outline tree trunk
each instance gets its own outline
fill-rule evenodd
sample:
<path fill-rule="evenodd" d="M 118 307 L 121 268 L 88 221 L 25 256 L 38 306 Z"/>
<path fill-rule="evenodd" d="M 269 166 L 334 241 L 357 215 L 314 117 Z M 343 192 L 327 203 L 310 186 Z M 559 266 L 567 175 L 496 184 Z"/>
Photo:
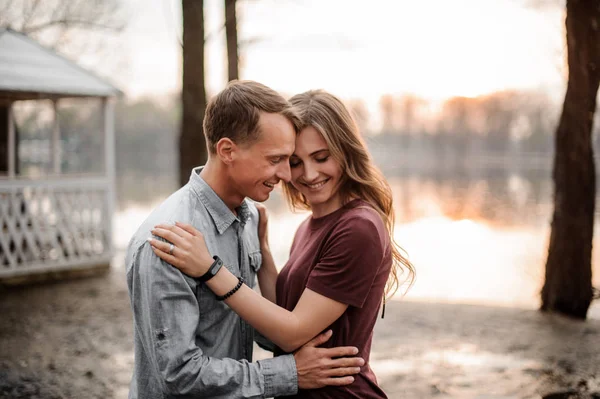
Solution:
<path fill-rule="evenodd" d="M 203 0 L 182 0 L 183 22 L 183 73 L 182 96 L 182 110 L 181 131 L 179 143 L 179 152 L 180 156 L 179 165 L 179 174 L 180 186 L 188 182 L 192 168 L 204 164 L 208 155 L 202 125 L 207 101 L 205 88 L 204 49 L 204 33 Z"/>
<path fill-rule="evenodd" d="M 225 0 L 225 21 L 228 65 L 228 81 L 239 79 L 239 69 L 237 27 L 236 4 L 236 0 Z"/>
<path fill-rule="evenodd" d="M 566 22 L 569 72 L 567 89 L 562 112 L 556 134 L 553 176 L 555 185 L 554 196 L 554 208 L 544 286 L 542 290 L 542 311 L 552 311 L 585 320 L 592 298 L 591 273 L 591 260 L 595 202 L 595 169 L 591 136 L 597 93 L 600 81 L 600 3 L 596 0 L 568 0 Z"/>

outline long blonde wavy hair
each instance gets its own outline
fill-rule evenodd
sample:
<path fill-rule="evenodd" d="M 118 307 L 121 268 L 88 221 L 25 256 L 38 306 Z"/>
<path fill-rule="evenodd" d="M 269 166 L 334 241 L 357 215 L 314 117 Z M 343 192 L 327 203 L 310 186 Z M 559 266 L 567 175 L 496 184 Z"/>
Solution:
<path fill-rule="evenodd" d="M 384 299 L 395 294 L 403 283 L 408 282 L 408 288 L 413 284 L 415 277 L 415 269 L 411 262 L 403 254 L 404 250 L 395 242 L 393 233 L 395 217 L 394 213 L 392 191 L 380 170 L 375 165 L 359 132 L 358 126 L 341 100 L 329 93 L 322 90 L 313 90 L 293 96 L 290 100 L 301 119 L 300 131 L 305 128 L 311 126 L 319 132 L 327 143 L 331 155 L 341 166 L 343 173 L 339 187 L 342 203 L 346 203 L 355 198 L 361 198 L 372 206 L 382 219 L 390 236 L 392 256 L 392 267 L 384 292 Z M 292 209 L 300 209 L 311 210 L 310 205 L 302 193 L 295 189 L 291 183 L 286 183 L 283 188 L 285 195 Z M 401 281 L 400 277 L 406 272 L 405 278 Z"/>

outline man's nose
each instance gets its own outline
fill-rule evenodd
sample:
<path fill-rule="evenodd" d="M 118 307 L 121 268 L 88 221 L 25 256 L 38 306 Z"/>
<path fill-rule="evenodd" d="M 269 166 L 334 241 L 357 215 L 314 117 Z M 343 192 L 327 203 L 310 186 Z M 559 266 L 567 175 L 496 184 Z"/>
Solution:
<path fill-rule="evenodd" d="M 289 162 L 282 162 L 279 167 L 276 174 L 277 178 L 284 181 L 285 183 L 289 183 L 291 180 L 291 171 L 290 167 Z"/>

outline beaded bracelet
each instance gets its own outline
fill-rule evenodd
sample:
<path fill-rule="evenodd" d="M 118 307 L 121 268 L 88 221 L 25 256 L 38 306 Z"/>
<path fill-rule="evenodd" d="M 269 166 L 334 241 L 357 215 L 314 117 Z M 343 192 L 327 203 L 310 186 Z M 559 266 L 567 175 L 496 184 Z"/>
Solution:
<path fill-rule="evenodd" d="M 231 290 L 224 295 L 222 296 L 216 296 L 216 299 L 220 301 L 226 300 L 226 299 L 230 297 L 234 294 L 240 289 L 244 282 L 244 281 L 243 277 L 238 277 L 238 284 Z"/>

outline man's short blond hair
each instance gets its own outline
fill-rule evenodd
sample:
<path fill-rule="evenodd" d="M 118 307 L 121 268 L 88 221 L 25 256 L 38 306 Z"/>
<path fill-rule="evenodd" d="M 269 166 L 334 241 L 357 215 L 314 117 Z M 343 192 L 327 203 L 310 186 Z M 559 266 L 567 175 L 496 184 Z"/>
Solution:
<path fill-rule="evenodd" d="M 247 144 L 256 141 L 259 137 L 259 120 L 261 112 L 279 114 L 287 118 L 293 125 L 296 132 L 299 130 L 300 120 L 294 109 L 289 102 L 274 90 L 258 82 L 246 80 L 245 81 L 235 80 L 228 83 L 227 87 L 210 100 L 206 109 L 203 126 L 209 152 L 213 155 L 216 151 L 216 143 L 223 138 L 228 138 L 239 144 Z"/>

